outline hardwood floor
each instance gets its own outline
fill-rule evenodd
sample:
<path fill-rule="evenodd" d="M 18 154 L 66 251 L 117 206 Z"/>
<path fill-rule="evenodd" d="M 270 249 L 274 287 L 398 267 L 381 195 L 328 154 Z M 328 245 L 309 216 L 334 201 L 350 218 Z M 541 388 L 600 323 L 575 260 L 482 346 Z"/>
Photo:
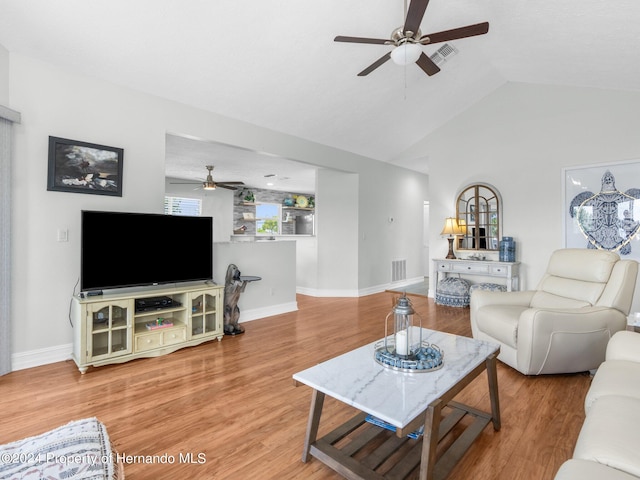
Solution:
<path fill-rule="evenodd" d="M 312 390 L 305 386 L 294 387 L 291 374 L 384 336 L 384 319 L 392 304 L 392 293 L 382 293 L 360 298 L 317 298 L 298 296 L 299 311 L 244 323 L 245 334 L 182 350 L 163 357 L 136 360 L 125 364 L 93 368 L 82 376 L 72 360 L 11 373 L 0 378 L 0 444 L 35 435 L 76 419 L 95 416 L 106 425 L 115 448 L 122 455 L 131 456 L 124 469 L 128 480 L 195 478 L 226 479 L 338 479 L 343 478 L 315 459 L 302 464 L 301 455 Z M 498 362 L 498 375 L 503 429 L 496 433 L 489 425 L 449 476 L 449 480 L 513 480 L 552 479 L 563 460 L 570 458 L 584 417 L 583 401 L 591 380 L 588 374 L 526 377 Z M 414 296 L 412 301 L 425 327 L 470 336 L 469 310 L 435 306 L 432 299 Z M 327 396 L 319 432 L 321 436 L 353 416 L 355 410 Z M 456 398 L 469 405 L 490 412 L 485 372 Z M 141 456 L 163 455 L 174 463 L 163 463 L 158 459 L 141 460 Z M 191 454 L 194 462 L 181 462 L 180 455 Z"/>

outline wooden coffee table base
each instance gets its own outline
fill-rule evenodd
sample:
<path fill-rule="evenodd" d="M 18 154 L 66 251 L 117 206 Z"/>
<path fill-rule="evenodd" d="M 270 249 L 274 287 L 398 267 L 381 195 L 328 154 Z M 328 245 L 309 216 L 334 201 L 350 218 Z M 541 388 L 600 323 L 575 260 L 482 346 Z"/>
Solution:
<path fill-rule="evenodd" d="M 406 428 L 393 432 L 366 422 L 366 413 L 361 413 L 320 439 L 316 439 L 325 394 L 313 389 L 311 407 L 302 459 L 305 463 L 310 455 L 321 461 L 348 479 L 402 479 L 417 478 L 421 480 L 442 480 L 446 477 L 486 426 L 492 421 L 495 431 L 500 430 L 500 420 L 496 368 L 496 354 L 492 356 L 462 379 L 455 387 L 433 402 L 426 408 L 424 416 L 420 416 Z M 486 413 L 451 400 L 458 393 L 486 368 L 488 375 L 492 414 Z M 416 440 L 405 436 L 423 423 L 425 427 L 423 436 Z"/>

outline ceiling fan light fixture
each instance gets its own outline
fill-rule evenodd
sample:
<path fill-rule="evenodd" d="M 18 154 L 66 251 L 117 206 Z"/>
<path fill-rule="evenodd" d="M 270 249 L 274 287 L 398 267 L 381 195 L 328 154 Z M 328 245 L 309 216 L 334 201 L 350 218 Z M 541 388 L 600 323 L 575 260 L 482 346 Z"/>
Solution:
<path fill-rule="evenodd" d="M 405 66 L 416 62 L 420 56 L 422 52 L 422 50 L 418 44 L 412 43 L 407 42 L 397 46 L 392 50 L 391 54 L 391 58 L 394 63 L 401 66 Z"/>
<path fill-rule="evenodd" d="M 203 183 L 203 189 L 206 190 L 214 190 L 216 189 L 216 185 L 214 181 L 213 182 L 212 172 L 214 167 L 209 165 L 210 166 L 206 166 L 207 170 L 208 170 L 208 174 L 205 181 Z"/>

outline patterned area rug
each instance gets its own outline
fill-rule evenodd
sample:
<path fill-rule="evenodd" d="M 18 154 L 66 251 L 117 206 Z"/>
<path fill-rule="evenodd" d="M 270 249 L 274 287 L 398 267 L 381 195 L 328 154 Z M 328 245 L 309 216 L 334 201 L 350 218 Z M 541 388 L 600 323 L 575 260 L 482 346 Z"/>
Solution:
<path fill-rule="evenodd" d="M 108 435 L 105 426 L 95 418 L 89 418 L 72 422 L 43 434 L 0 446 L 0 479 L 57 480 L 110 480 L 114 478 L 114 460 Z"/>

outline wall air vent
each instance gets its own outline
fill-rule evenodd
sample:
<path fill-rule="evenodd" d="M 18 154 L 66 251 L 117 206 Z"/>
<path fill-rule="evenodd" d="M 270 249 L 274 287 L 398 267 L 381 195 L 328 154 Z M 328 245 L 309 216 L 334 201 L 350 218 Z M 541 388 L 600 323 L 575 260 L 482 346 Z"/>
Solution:
<path fill-rule="evenodd" d="M 391 276 L 391 281 L 394 282 L 406 279 L 406 259 L 401 260 L 393 260 L 391 266 L 392 273 Z"/>
<path fill-rule="evenodd" d="M 446 42 L 445 44 L 441 46 L 438 50 L 429 57 L 433 62 L 437 65 L 444 63 L 453 56 L 454 56 L 459 52 L 456 48 Z"/>

